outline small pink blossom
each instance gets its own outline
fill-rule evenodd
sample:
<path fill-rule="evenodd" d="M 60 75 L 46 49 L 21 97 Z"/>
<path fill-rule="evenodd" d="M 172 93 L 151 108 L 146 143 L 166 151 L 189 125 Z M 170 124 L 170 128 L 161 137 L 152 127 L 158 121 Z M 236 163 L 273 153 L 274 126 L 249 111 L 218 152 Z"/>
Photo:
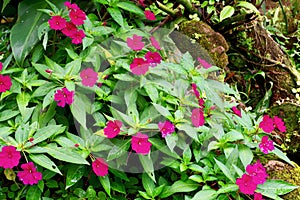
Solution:
<path fill-rule="evenodd" d="M 192 83 L 191 86 L 193 90 L 193 92 L 197 99 L 201 98 L 200 97 L 200 94 L 197 88 L 197 85 L 194 83 Z"/>
<path fill-rule="evenodd" d="M 271 116 L 265 115 L 263 116 L 263 120 L 260 122 L 259 127 L 260 128 L 265 132 L 267 133 L 271 133 L 274 129 L 273 119 L 271 118 L 269 117 Z"/>
<path fill-rule="evenodd" d="M 108 174 L 108 165 L 104 160 L 103 158 L 95 158 L 97 159 L 93 161 L 92 164 L 92 168 L 94 172 L 97 176 L 104 176 Z"/>
<path fill-rule="evenodd" d="M 92 87 L 94 86 L 98 79 L 98 73 L 96 72 L 91 68 L 87 68 L 85 69 L 80 72 L 80 76 L 82 80 L 82 84 L 85 86 Z"/>
<path fill-rule="evenodd" d="M 145 56 L 146 61 L 151 65 L 149 66 L 155 67 L 157 64 L 161 63 L 162 58 L 158 52 L 150 52 L 150 51 L 146 53 Z"/>
<path fill-rule="evenodd" d="M 66 19 L 65 19 L 60 16 L 52 16 L 50 20 L 48 22 L 50 26 L 51 29 L 56 30 L 61 30 L 66 27 Z"/>
<path fill-rule="evenodd" d="M 201 108 L 194 108 L 192 111 L 191 119 L 192 123 L 195 127 L 199 127 L 203 125 L 204 125 L 205 121 L 204 114 Z"/>
<path fill-rule="evenodd" d="M 247 174 L 243 174 L 242 177 L 237 179 L 236 182 L 236 183 L 239 187 L 240 192 L 244 193 L 245 194 L 254 194 L 255 189 L 256 191 L 257 185 L 254 181 L 254 178 L 251 176 Z"/>
<path fill-rule="evenodd" d="M 2 71 L 3 67 L 3 63 L 1 61 L 0 63 L 0 71 Z"/>
<path fill-rule="evenodd" d="M 153 21 L 156 20 L 156 17 L 154 13 L 149 10 L 145 10 L 144 12 L 146 19 Z"/>
<path fill-rule="evenodd" d="M 212 65 L 205 60 L 200 58 L 199 56 L 197 59 L 201 66 L 205 68 L 206 69 L 210 68 Z"/>
<path fill-rule="evenodd" d="M 76 33 L 75 31 L 71 37 L 73 45 L 74 44 L 78 44 L 82 43 L 82 40 L 85 36 L 85 34 L 83 30 L 77 30 Z"/>
<path fill-rule="evenodd" d="M 246 170 L 246 171 L 249 175 L 253 177 L 253 181 L 257 184 L 262 184 L 267 180 L 265 179 L 269 176 L 268 175 L 265 168 L 264 167 L 260 162 L 259 159 L 257 162 L 252 165 L 247 165 Z"/>
<path fill-rule="evenodd" d="M 150 64 L 142 58 L 134 58 L 132 63 L 130 65 L 130 69 L 132 73 L 138 75 L 142 75 L 146 74 L 149 69 Z"/>
<path fill-rule="evenodd" d="M 138 0 L 138 5 L 139 3 L 142 7 L 146 7 L 146 5 L 144 3 L 145 0 Z"/>
<path fill-rule="evenodd" d="M 37 171 L 36 168 L 32 162 L 28 162 L 30 163 L 22 164 L 21 167 L 23 170 L 24 171 L 19 171 L 17 175 L 22 182 L 26 185 L 28 184 L 30 185 L 37 184 L 39 180 L 42 180 L 42 173 Z"/>
<path fill-rule="evenodd" d="M 8 89 L 9 91 L 12 85 L 11 78 L 9 76 L 5 76 L 1 74 L 0 75 L 0 93 L 2 92 L 6 92 Z"/>
<path fill-rule="evenodd" d="M 175 127 L 171 122 L 167 120 L 168 121 L 163 122 L 159 122 L 158 125 L 159 128 L 162 134 L 163 139 L 164 138 L 169 134 L 173 133 L 175 131 Z"/>
<path fill-rule="evenodd" d="M 139 35 L 134 34 L 132 38 L 127 38 L 126 42 L 127 42 L 128 47 L 135 51 L 139 51 L 139 50 L 143 49 L 144 45 L 144 43 L 142 41 L 142 36 L 137 36 Z"/>
<path fill-rule="evenodd" d="M 72 38 L 73 35 L 76 34 L 77 30 L 78 30 L 76 26 L 71 22 L 67 22 L 65 28 L 62 29 L 62 33 L 67 36 Z"/>
<path fill-rule="evenodd" d="M 276 116 L 274 118 L 273 117 L 274 123 L 277 129 L 281 132 L 286 132 L 286 127 L 282 119 L 277 116 Z"/>
<path fill-rule="evenodd" d="M 75 4 L 71 4 L 71 3 L 67 1 L 67 2 L 64 3 L 65 6 L 69 9 L 77 10 L 80 9 L 77 4 L 73 3 Z"/>
<path fill-rule="evenodd" d="M 16 148 L 13 146 L 4 146 L 1 151 L 0 154 L 0 167 L 7 168 L 12 168 L 18 165 L 21 157 L 21 155 L 19 151 L 16 151 Z"/>
<path fill-rule="evenodd" d="M 242 111 L 235 106 L 234 106 L 230 109 L 234 112 L 233 113 L 240 117 L 242 117 L 241 112 Z"/>
<path fill-rule="evenodd" d="M 259 143 L 259 147 L 264 154 L 268 154 L 269 151 L 273 151 L 274 149 L 274 145 L 272 140 L 269 140 L 268 136 L 263 136 L 260 145 Z"/>
<path fill-rule="evenodd" d="M 78 26 L 84 24 L 84 20 L 86 20 L 86 16 L 85 12 L 84 12 L 80 9 L 71 9 L 70 14 L 69 12 L 69 16 L 71 20 L 71 21 L 73 24 Z"/>
<path fill-rule="evenodd" d="M 56 101 L 58 106 L 63 107 L 65 107 L 66 104 L 71 105 L 73 103 L 74 99 L 74 91 L 70 91 L 66 88 L 62 88 L 61 90 L 57 90 L 54 96 L 54 100 Z"/>
<path fill-rule="evenodd" d="M 104 129 L 104 133 L 107 137 L 108 138 L 113 138 L 117 136 L 120 132 L 121 131 L 120 129 L 122 126 L 122 122 L 118 120 L 111 121 L 111 119 L 107 124 L 105 128 Z"/>
<path fill-rule="evenodd" d="M 136 153 L 144 155 L 148 154 L 150 152 L 151 146 L 152 145 L 148 140 L 148 135 L 138 132 L 135 136 L 132 136 L 131 144 L 132 150 L 134 150 Z"/>
<path fill-rule="evenodd" d="M 161 50 L 160 44 L 158 42 L 152 35 L 150 38 L 151 45 L 157 49 L 157 50 Z"/>
<path fill-rule="evenodd" d="M 254 196 L 254 200 L 265 200 L 262 198 L 262 194 L 260 193 L 255 193 Z"/>

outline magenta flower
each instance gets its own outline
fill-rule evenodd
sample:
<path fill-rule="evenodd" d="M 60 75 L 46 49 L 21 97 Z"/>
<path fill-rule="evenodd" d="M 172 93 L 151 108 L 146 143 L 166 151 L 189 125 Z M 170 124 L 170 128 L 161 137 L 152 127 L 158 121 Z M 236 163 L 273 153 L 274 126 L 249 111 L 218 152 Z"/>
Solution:
<path fill-rule="evenodd" d="M 24 171 L 19 171 L 17 175 L 22 182 L 26 185 L 28 184 L 30 185 L 37 184 L 39 180 L 42 180 L 42 173 L 37 171 L 36 168 L 32 162 L 28 162 L 30 163 L 22 164 L 21 167 L 23 170 Z"/>
<path fill-rule="evenodd" d="M 263 120 L 260 122 L 259 127 L 260 128 L 265 132 L 267 133 L 271 133 L 274 129 L 273 119 L 271 118 L 269 117 L 271 116 L 265 115 L 263 116 Z"/>
<path fill-rule="evenodd" d="M 71 4 L 70 2 L 65 2 L 64 5 L 69 9 L 77 10 L 80 9 L 77 4 L 73 3 L 75 4 Z"/>
<path fill-rule="evenodd" d="M 175 131 L 175 127 L 171 122 L 167 120 L 168 121 L 163 122 L 159 122 L 158 125 L 159 128 L 162 134 L 163 139 L 164 138 L 169 134 L 173 133 Z"/>
<path fill-rule="evenodd" d="M 138 75 L 142 75 L 146 74 L 149 69 L 150 64 L 142 58 L 134 58 L 132 63 L 130 65 L 130 69 L 132 73 Z"/>
<path fill-rule="evenodd" d="M 50 20 L 48 22 L 50 26 L 51 29 L 56 30 L 61 30 L 66 27 L 66 23 L 67 23 L 65 19 L 60 16 L 52 16 Z"/>
<path fill-rule="evenodd" d="M 77 8 L 79 9 L 71 9 L 70 14 L 69 12 L 69 16 L 71 20 L 71 21 L 73 24 L 79 26 L 77 25 L 81 25 L 84 24 L 84 20 L 86 20 L 86 16 L 85 11 L 84 13 L 81 9 Z"/>
<path fill-rule="evenodd" d="M 11 78 L 8 76 L 3 76 L 1 73 L 0 75 L 0 93 L 2 92 L 6 92 L 8 89 L 9 91 L 12 85 Z"/>
<path fill-rule="evenodd" d="M 162 58 L 158 52 L 147 52 L 145 55 L 146 62 L 147 61 L 150 65 L 150 66 L 154 67 L 158 64 L 161 63 Z"/>
<path fill-rule="evenodd" d="M 277 116 L 276 116 L 274 118 L 273 117 L 274 123 L 277 129 L 281 132 L 286 132 L 286 127 L 282 119 Z"/>
<path fill-rule="evenodd" d="M 83 30 L 77 30 L 76 33 L 75 31 L 71 37 L 73 45 L 74 44 L 78 44 L 82 43 L 82 40 L 85 36 L 85 34 Z"/>
<path fill-rule="evenodd" d="M 72 38 L 73 35 L 76 34 L 77 30 L 78 30 L 76 26 L 72 23 L 71 22 L 67 22 L 65 28 L 62 29 L 62 33 L 67 36 Z"/>
<path fill-rule="evenodd" d="M 150 38 L 151 45 L 157 49 L 157 50 L 161 50 L 160 44 L 158 42 L 152 35 Z"/>
<path fill-rule="evenodd" d="M 93 161 L 92 164 L 92 168 L 94 172 L 97 176 L 104 176 L 108 174 L 108 165 L 104 160 L 103 158 L 95 158 L 97 159 Z"/>
<path fill-rule="evenodd" d="M 268 154 L 269 151 L 273 151 L 274 149 L 274 145 L 272 140 L 269 140 L 268 136 L 263 136 L 260 145 L 259 143 L 259 147 L 264 154 Z"/>
<path fill-rule="evenodd" d="M 1 61 L 0 63 L 0 71 L 2 71 L 3 67 L 3 63 Z"/>
<path fill-rule="evenodd" d="M 256 191 L 257 185 L 254 181 L 254 178 L 251 176 L 247 174 L 243 174 L 242 177 L 237 179 L 236 182 L 236 183 L 239 187 L 240 192 L 244 193 L 245 194 L 254 194 L 255 189 Z"/>
<path fill-rule="evenodd" d="M 264 167 L 260 162 L 259 159 L 257 162 L 252 165 L 247 165 L 246 170 L 246 171 L 249 175 L 253 177 L 253 181 L 257 184 L 263 184 L 266 180 L 266 179 L 268 176 L 267 172 L 266 174 L 266 169 Z"/>
<path fill-rule="evenodd" d="M 230 109 L 234 112 L 233 113 L 240 117 L 242 117 L 241 112 L 242 111 L 235 106 L 234 106 Z"/>
<path fill-rule="evenodd" d="M 144 155 L 148 154 L 150 152 L 151 146 L 152 145 L 148 140 L 148 135 L 143 134 L 139 132 L 134 136 L 132 136 L 131 144 L 132 150 L 134 150 L 136 153 Z"/>
<path fill-rule="evenodd" d="M 205 121 L 204 116 L 204 114 L 201 108 L 194 108 L 192 111 L 191 119 L 192 123 L 195 127 L 199 127 L 203 125 L 204 125 Z"/>
<path fill-rule="evenodd" d="M 94 86 L 98 79 L 98 73 L 96 72 L 91 68 L 87 68 L 85 69 L 80 72 L 80 76 L 82 80 L 82 84 L 85 86 L 92 87 Z"/>
<path fill-rule="evenodd" d="M 149 10 L 145 10 L 144 12 L 146 19 L 153 21 L 156 20 L 156 17 L 154 13 Z"/>
<path fill-rule="evenodd" d="M 255 193 L 254 196 L 254 200 L 265 200 L 262 198 L 262 194 L 260 193 Z"/>
<path fill-rule="evenodd" d="M 197 59 L 201 66 L 205 68 L 206 69 L 210 68 L 212 65 L 205 60 L 200 58 L 199 56 Z"/>
<path fill-rule="evenodd" d="M 139 50 L 143 49 L 144 45 L 144 43 L 142 41 L 142 36 L 137 36 L 139 35 L 134 34 L 132 38 L 127 38 L 126 43 L 127 41 L 128 48 L 129 46 L 132 50 L 136 51 L 140 51 Z"/>
<path fill-rule="evenodd" d="M 118 120 L 113 120 L 115 121 L 109 121 L 104 129 L 104 133 L 107 137 L 108 138 L 113 138 L 117 136 L 120 132 L 121 131 L 120 129 L 122 126 L 122 122 Z"/>
<path fill-rule="evenodd" d="M 193 92 L 197 99 L 201 98 L 200 97 L 200 94 L 197 88 L 197 85 L 194 83 L 192 83 L 191 86 L 192 86 Z"/>
<path fill-rule="evenodd" d="M 74 99 L 74 91 L 70 91 L 66 88 L 62 88 L 61 90 L 57 90 L 54 96 L 54 100 L 56 101 L 58 106 L 63 107 L 65 107 L 66 104 L 71 105 L 73 103 Z"/>
<path fill-rule="evenodd" d="M 20 160 L 21 156 L 19 151 L 16 151 L 16 148 L 13 146 L 4 146 L 1 151 L 0 154 L 0 167 L 7 168 L 13 168 L 13 167 L 18 165 Z"/>

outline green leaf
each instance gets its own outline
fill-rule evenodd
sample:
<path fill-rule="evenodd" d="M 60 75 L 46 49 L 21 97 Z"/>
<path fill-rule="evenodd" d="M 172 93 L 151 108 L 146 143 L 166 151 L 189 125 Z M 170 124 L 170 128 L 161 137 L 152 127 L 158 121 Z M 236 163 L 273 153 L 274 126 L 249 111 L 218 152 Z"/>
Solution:
<path fill-rule="evenodd" d="M 26 196 L 26 200 L 34 200 L 41 199 L 41 194 L 42 194 L 40 189 L 39 189 L 37 185 L 32 185 L 32 187 L 31 185 L 27 191 Z"/>
<path fill-rule="evenodd" d="M 155 182 L 157 181 L 155 179 L 154 168 L 152 160 L 149 155 L 140 155 L 139 153 L 139 158 L 142 165 L 144 169 L 144 170 L 151 179 Z"/>
<path fill-rule="evenodd" d="M 193 139 L 197 141 L 199 141 L 198 134 L 194 127 L 193 127 L 188 124 L 183 123 L 181 124 L 176 124 L 176 128 L 182 131 L 183 131 L 189 136 Z"/>
<path fill-rule="evenodd" d="M 268 196 L 265 194 L 270 194 L 283 195 L 288 193 L 298 188 L 300 186 L 295 186 L 292 184 L 286 182 L 282 180 L 268 180 L 263 184 L 259 184 L 257 189 L 256 192 L 258 192 L 263 193 L 261 194 Z"/>
<path fill-rule="evenodd" d="M 31 98 L 29 93 L 21 92 L 23 93 L 18 94 L 16 98 L 18 107 L 23 118 L 24 119 L 25 119 L 27 115 L 26 108 Z"/>
<path fill-rule="evenodd" d="M 254 157 L 252 152 L 250 148 L 248 146 L 240 144 L 238 147 L 239 155 L 239 157 L 245 169 L 246 169 L 247 165 L 248 165 L 252 162 L 253 158 Z"/>
<path fill-rule="evenodd" d="M 259 14 L 260 13 L 258 9 L 251 3 L 244 1 L 239 1 L 237 5 L 235 6 L 238 6 L 246 8 L 256 13 L 257 14 Z"/>
<path fill-rule="evenodd" d="M 93 27 L 91 31 L 91 34 L 95 36 L 100 36 L 107 35 L 111 33 L 115 32 L 115 29 L 111 28 L 112 27 L 100 26 L 96 26 L 98 27 Z"/>
<path fill-rule="evenodd" d="M 231 17 L 234 13 L 235 9 L 231 6 L 228 5 L 226 6 L 221 10 L 220 15 L 220 22 L 227 18 Z"/>
<path fill-rule="evenodd" d="M 128 11 L 136 14 L 143 17 L 144 15 L 144 13 L 142 9 L 136 5 L 130 2 L 119 2 L 115 5 L 118 7 Z"/>
<path fill-rule="evenodd" d="M 194 60 L 190 53 L 188 51 L 182 55 L 182 59 L 181 59 L 180 63 L 183 69 L 184 68 L 186 71 L 190 71 L 194 69 L 195 68 L 194 65 Z"/>
<path fill-rule="evenodd" d="M 82 177 L 85 171 L 85 166 L 83 165 L 70 165 L 70 166 L 67 172 L 66 179 L 66 185 L 65 190 L 66 190 L 78 182 Z"/>
<path fill-rule="evenodd" d="M 19 111 L 5 110 L 6 111 L 1 111 L 0 114 L 0 122 L 7 121 L 7 120 L 12 118 L 13 117 L 14 117 L 19 114 Z"/>
<path fill-rule="evenodd" d="M 107 174 L 106 176 L 102 177 L 103 176 L 99 176 L 98 178 L 102 186 L 108 195 L 111 196 L 111 191 L 110 180 Z"/>
<path fill-rule="evenodd" d="M 202 190 L 198 192 L 197 192 L 193 198 L 190 200 L 197 200 L 201 199 L 210 200 L 215 200 L 218 195 L 216 191 L 214 190 Z"/>
<path fill-rule="evenodd" d="M 174 158 L 178 159 L 182 158 L 179 155 L 174 152 L 171 152 L 171 151 L 165 144 L 161 139 L 153 138 L 149 138 L 149 140 L 155 148 L 156 148 L 160 151 L 164 153 L 166 155 L 170 156 Z"/>
<path fill-rule="evenodd" d="M 41 12 L 37 11 L 37 9 L 47 8 L 47 4 L 45 1 L 41 0 L 34 1 L 30 0 L 24 0 L 19 4 L 18 11 L 18 19 L 16 23 L 11 30 L 10 41 L 11 41 L 12 51 L 16 61 L 19 66 L 22 66 L 25 59 L 28 54 L 32 49 L 38 41 L 38 28 L 44 21 L 48 19 L 47 15 L 46 15 Z"/>
<path fill-rule="evenodd" d="M 229 180 L 233 183 L 235 183 L 235 179 L 231 173 L 229 169 L 230 168 L 228 168 L 222 163 L 216 159 L 214 157 L 214 159 L 216 163 L 220 169 Z"/>
<path fill-rule="evenodd" d="M 239 188 L 237 184 L 227 184 L 223 186 L 217 191 L 217 194 L 221 194 L 223 193 L 228 194 L 226 193 L 234 192 L 238 190 L 239 190 Z"/>
<path fill-rule="evenodd" d="M 29 154 L 29 156 L 33 161 L 35 163 L 43 167 L 59 174 L 62 175 L 62 174 L 54 162 L 49 158 L 46 155 L 42 154 Z"/>
<path fill-rule="evenodd" d="M 272 152 L 273 153 L 281 159 L 285 161 L 291 165 L 294 166 L 294 163 L 287 157 L 285 153 L 284 153 L 279 149 L 276 147 L 275 148 Z"/>
<path fill-rule="evenodd" d="M 169 111 L 169 110 L 159 104 L 153 103 L 153 105 L 160 114 L 167 118 L 172 118 L 172 115 Z"/>
<path fill-rule="evenodd" d="M 115 21 L 122 27 L 124 27 L 124 24 L 123 17 L 119 9 L 117 8 L 110 7 L 108 8 L 107 9 L 108 12 L 114 20 Z"/>
<path fill-rule="evenodd" d="M 144 88 L 147 93 L 152 101 L 152 102 L 156 103 L 159 99 L 159 95 L 156 87 L 153 86 L 153 84 L 147 84 L 143 86 L 145 87 Z"/>
<path fill-rule="evenodd" d="M 147 174 L 143 173 L 142 178 L 142 182 L 143 186 L 147 193 L 150 197 L 153 197 L 153 193 L 154 191 L 155 185 L 153 181 Z"/>
<path fill-rule="evenodd" d="M 164 191 L 158 196 L 161 198 L 165 198 L 172 195 L 176 193 L 185 192 L 190 192 L 196 190 L 199 186 L 199 184 L 192 181 L 186 181 L 178 180 L 171 186 L 166 186 Z M 197 198 L 200 199 L 202 198 Z"/>
<path fill-rule="evenodd" d="M 78 153 L 76 151 L 69 148 L 59 147 L 49 147 L 47 146 L 42 148 L 47 151 L 48 154 L 57 159 L 63 161 L 71 163 L 80 164 L 85 164 L 89 165 L 89 161 L 88 163 L 85 158 L 84 158 Z"/>
<path fill-rule="evenodd" d="M 2 6 L 2 8 L 1 13 L 2 13 L 8 4 L 11 0 L 4 0 Z"/>
<path fill-rule="evenodd" d="M 89 106 L 90 106 L 90 102 L 89 101 L 84 95 L 77 93 L 75 93 L 74 101 L 70 106 L 71 113 L 72 113 L 74 117 L 80 124 L 84 129 L 87 129 L 86 124 L 87 104 Z"/>
<path fill-rule="evenodd" d="M 66 75 L 72 76 L 73 75 L 78 75 L 80 71 L 81 67 L 81 59 L 77 59 L 69 63 L 67 63 L 65 67 Z"/>
<path fill-rule="evenodd" d="M 43 57 L 45 57 L 45 61 L 48 67 L 49 68 L 54 71 L 53 72 L 54 74 L 55 72 L 57 76 L 62 79 L 65 74 L 65 69 L 63 68 L 58 64 L 57 63 L 46 56 Z"/>
<path fill-rule="evenodd" d="M 29 132 L 29 127 L 28 123 L 26 124 L 21 124 L 17 129 L 15 134 L 15 138 L 18 143 L 21 144 L 28 140 Z"/>

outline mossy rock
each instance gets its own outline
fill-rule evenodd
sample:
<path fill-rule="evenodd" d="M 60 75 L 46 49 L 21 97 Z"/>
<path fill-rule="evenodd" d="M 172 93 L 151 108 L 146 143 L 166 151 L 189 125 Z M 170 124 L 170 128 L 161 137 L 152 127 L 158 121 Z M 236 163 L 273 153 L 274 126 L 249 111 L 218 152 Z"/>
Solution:
<path fill-rule="evenodd" d="M 179 32 L 185 35 L 190 39 L 190 43 L 196 42 L 196 44 L 191 46 L 186 44 L 186 38 L 178 40 L 177 39 L 177 43 L 182 43 L 182 45 L 179 45 L 179 49 L 184 52 L 189 51 L 195 58 L 197 54 L 201 56 L 201 51 L 205 50 L 208 54 L 212 60 L 208 60 L 204 57 L 208 62 L 213 62 L 211 63 L 223 69 L 227 66 L 228 62 L 228 57 L 226 53 L 228 51 L 229 47 L 225 39 L 221 34 L 216 32 L 207 24 L 205 22 L 192 20 L 193 21 L 185 21 L 179 24 Z M 202 49 L 197 48 L 197 44 L 198 44 Z"/>

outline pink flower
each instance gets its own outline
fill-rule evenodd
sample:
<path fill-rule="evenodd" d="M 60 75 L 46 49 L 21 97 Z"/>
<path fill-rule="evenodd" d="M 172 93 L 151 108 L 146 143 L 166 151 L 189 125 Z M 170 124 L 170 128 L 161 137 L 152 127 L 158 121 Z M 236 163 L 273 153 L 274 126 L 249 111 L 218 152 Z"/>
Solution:
<path fill-rule="evenodd" d="M 79 26 L 77 25 L 81 25 L 84 24 L 84 20 L 86 20 L 86 16 L 85 11 L 84 13 L 81 9 L 77 8 L 79 9 L 71 9 L 70 14 L 69 12 L 69 16 L 71 20 L 71 21 L 73 24 Z"/>
<path fill-rule="evenodd" d="M 271 116 L 265 115 L 263 116 L 263 120 L 260 122 L 259 127 L 260 128 L 265 132 L 267 133 L 271 133 L 274 129 L 273 119 L 271 118 L 269 117 Z"/>
<path fill-rule="evenodd" d="M 71 4 L 70 2 L 65 2 L 64 4 L 68 9 L 72 9 L 75 10 L 80 9 L 77 4 L 73 3 L 75 4 Z"/>
<path fill-rule="evenodd" d="M 242 117 L 241 112 L 242 111 L 235 106 L 234 105 L 231 109 L 234 113 L 235 114 L 240 117 Z"/>
<path fill-rule="evenodd" d="M 131 145 L 132 148 L 136 153 L 144 155 L 148 154 L 150 151 L 151 145 L 152 145 L 148 140 L 148 136 L 139 132 L 134 136 L 132 136 Z"/>
<path fill-rule="evenodd" d="M 132 73 L 138 75 L 142 75 L 146 74 L 149 69 L 150 64 L 142 58 L 134 58 L 132 63 L 130 65 L 130 69 Z"/>
<path fill-rule="evenodd" d="M 210 68 L 212 65 L 205 60 L 200 58 L 199 56 L 197 59 L 201 66 L 202 66 L 206 69 Z"/>
<path fill-rule="evenodd" d="M 80 72 L 80 76 L 82 80 L 82 84 L 85 86 L 92 87 L 94 86 L 98 79 L 98 73 L 96 72 L 91 68 L 87 68 L 85 69 Z"/>
<path fill-rule="evenodd" d="M 7 91 L 8 89 L 9 91 L 12 85 L 11 78 L 8 76 L 3 76 L 1 73 L 0 75 L 0 93 L 3 92 Z"/>
<path fill-rule="evenodd" d="M 277 116 L 276 116 L 274 118 L 273 117 L 274 123 L 277 129 L 281 132 L 286 132 L 286 127 L 282 119 Z"/>
<path fill-rule="evenodd" d="M 156 20 L 156 17 L 154 13 L 149 10 L 145 10 L 144 12 L 146 19 L 153 21 Z"/>
<path fill-rule="evenodd" d="M 139 35 L 134 34 L 132 38 L 127 38 L 126 42 L 127 42 L 128 47 L 129 47 L 133 50 L 138 51 L 142 49 L 143 49 L 144 45 L 144 43 L 142 41 L 142 36 L 137 36 Z"/>
<path fill-rule="evenodd" d="M 97 176 L 104 176 L 108 174 L 108 165 L 104 160 L 103 158 L 98 158 L 92 162 L 92 168 L 94 172 Z"/>
<path fill-rule="evenodd" d="M 56 30 L 61 30 L 66 27 L 66 20 L 60 16 L 52 16 L 50 20 L 48 22 L 50 26 L 51 29 Z"/>
<path fill-rule="evenodd" d="M 42 180 L 42 173 L 37 171 L 36 172 L 36 168 L 32 162 L 30 162 L 26 164 L 22 164 L 21 167 L 24 171 L 19 171 L 17 175 L 19 178 L 25 185 L 28 184 L 30 185 L 37 184 L 39 180 Z"/>
<path fill-rule="evenodd" d="M 138 0 L 138 5 L 139 3 L 142 7 L 146 7 L 146 5 L 144 3 L 145 0 Z"/>
<path fill-rule="evenodd" d="M 16 148 L 13 146 L 4 146 L 2 149 L 1 153 L 0 151 L 0 167 L 7 168 L 13 168 L 13 167 L 18 165 L 20 160 L 21 156 L 19 151 L 16 151 Z"/>
<path fill-rule="evenodd" d="M 162 122 L 160 122 L 159 121 L 158 126 L 162 134 L 163 139 L 164 138 L 169 134 L 173 133 L 175 131 L 175 127 L 174 126 L 171 122 L 167 120 L 168 121 Z"/>
<path fill-rule="evenodd" d="M 201 108 L 194 108 L 192 111 L 191 119 L 192 123 L 195 127 L 199 127 L 203 125 L 204 125 L 205 121 L 204 116 L 204 114 Z"/>
<path fill-rule="evenodd" d="M 3 67 L 3 63 L 1 61 L 0 63 L 0 71 L 2 71 Z"/>
<path fill-rule="evenodd" d="M 157 50 L 161 50 L 161 48 L 157 40 L 152 36 L 150 37 L 151 45 L 157 49 Z"/>
<path fill-rule="evenodd" d="M 74 99 L 74 91 L 70 91 L 66 88 L 62 88 L 61 90 L 57 90 L 54 96 L 54 100 L 56 101 L 58 106 L 63 107 L 65 107 L 66 104 L 71 105 L 73 103 Z"/>
<path fill-rule="evenodd" d="M 82 40 L 85 36 L 85 34 L 83 30 L 77 30 L 76 33 L 75 31 L 71 37 L 72 39 L 72 43 L 74 44 L 78 44 L 82 43 Z"/>
<path fill-rule="evenodd" d="M 259 159 L 257 162 L 252 165 L 247 165 L 246 170 L 246 171 L 249 175 L 253 177 L 253 181 L 257 184 L 263 184 L 266 180 L 266 179 L 268 176 L 267 172 L 266 174 L 266 169 L 264 167 L 260 162 Z"/>
<path fill-rule="evenodd" d="M 67 36 L 72 38 L 73 35 L 76 34 L 77 30 L 78 30 L 76 26 L 72 23 L 71 22 L 67 22 L 65 28 L 62 29 L 62 33 Z"/>
<path fill-rule="evenodd" d="M 157 52 L 147 52 L 145 55 L 146 62 L 147 61 L 150 65 L 150 66 L 154 67 L 158 64 L 161 63 L 162 58 L 161 57 L 159 53 Z"/>
<path fill-rule="evenodd" d="M 257 185 L 254 181 L 254 178 L 251 176 L 247 174 L 243 174 L 242 177 L 237 179 L 236 182 L 236 183 L 239 187 L 239 189 L 242 193 L 247 194 L 254 194 L 255 189 L 256 191 Z"/>
<path fill-rule="evenodd" d="M 254 200 L 265 200 L 262 198 L 262 194 L 260 193 L 255 193 L 254 196 Z"/>
<path fill-rule="evenodd" d="M 268 136 L 263 136 L 260 145 L 259 143 L 259 147 L 264 154 L 268 154 L 269 151 L 273 151 L 274 149 L 274 145 L 272 140 L 269 140 Z"/>
<path fill-rule="evenodd" d="M 122 126 L 122 122 L 118 120 L 113 120 L 115 121 L 109 121 L 104 129 L 104 133 L 107 137 L 108 138 L 113 138 L 117 136 L 120 132 L 121 131 L 120 129 Z"/>
<path fill-rule="evenodd" d="M 194 83 L 192 83 L 191 86 L 192 86 L 193 92 L 197 99 L 201 98 L 200 97 L 200 94 L 197 88 L 197 85 Z"/>

